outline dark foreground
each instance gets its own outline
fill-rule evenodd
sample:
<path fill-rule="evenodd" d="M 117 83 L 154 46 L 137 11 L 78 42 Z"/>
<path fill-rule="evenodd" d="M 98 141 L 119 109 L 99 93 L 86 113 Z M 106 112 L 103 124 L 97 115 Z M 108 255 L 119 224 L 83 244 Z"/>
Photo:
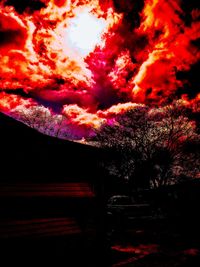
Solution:
<path fill-rule="evenodd" d="M 116 233 L 113 233 L 107 244 L 107 250 L 103 250 L 99 243 L 93 243 L 93 241 L 88 239 L 89 234 L 85 236 L 78 234 L 73 236 L 36 238 L 31 240 L 24 238 L 14 240 L 4 240 L 1 249 L 1 261 L 7 263 L 3 266 L 8 266 L 12 263 L 23 265 L 35 264 L 39 265 L 44 264 L 45 266 L 52 263 L 56 266 L 61 266 L 65 265 L 70 267 L 79 266 L 94 267 L 105 266 L 150 267 L 195 267 L 200 266 L 200 237 L 195 228 L 187 230 L 172 222 L 160 223 L 154 225 L 150 225 L 144 230 L 143 228 L 131 229 Z"/>
<path fill-rule="evenodd" d="M 111 252 L 112 266 L 124 266 L 145 267 L 149 266 L 154 267 L 191 267 L 200 266 L 200 238 L 198 226 L 187 225 L 177 221 L 165 221 L 161 222 L 157 222 L 153 225 L 149 224 L 145 230 L 139 227 L 139 228 L 135 230 L 123 231 L 125 232 L 116 234 L 111 241 Z M 189 229 L 188 227 L 194 227 Z"/>
<path fill-rule="evenodd" d="M 126 224 L 122 218 L 122 224 L 116 225 L 115 221 L 108 227 L 108 218 L 103 216 L 106 212 L 102 207 L 102 192 L 100 176 L 97 168 L 98 152 L 94 149 L 43 136 L 1 115 L 0 122 L 1 137 L 0 141 L 1 149 L 0 165 L 1 169 L 0 212 L 0 262 L 0 266 L 20 265 L 29 266 L 33 264 L 37 266 L 53 264 L 57 266 L 77 267 L 81 266 L 90 267 L 122 266 L 145 267 L 200 267 L 200 222 L 199 218 L 200 188 L 198 184 L 191 187 L 185 186 L 181 189 L 175 188 L 175 192 L 178 190 L 180 196 L 177 200 L 158 197 L 155 202 L 162 206 L 166 216 L 162 219 L 145 220 Z M 68 182 L 67 189 L 71 188 L 67 196 L 60 185 Z M 16 191 L 18 183 L 27 184 L 21 191 Z M 72 185 L 68 183 L 75 183 L 77 189 L 72 193 Z M 10 186 L 15 183 L 11 193 L 6 186 Z M 91 192 L 87 188 L 84 184 L 90 184 Z M 32 183 L 36 187 L 29 187 Z"/>

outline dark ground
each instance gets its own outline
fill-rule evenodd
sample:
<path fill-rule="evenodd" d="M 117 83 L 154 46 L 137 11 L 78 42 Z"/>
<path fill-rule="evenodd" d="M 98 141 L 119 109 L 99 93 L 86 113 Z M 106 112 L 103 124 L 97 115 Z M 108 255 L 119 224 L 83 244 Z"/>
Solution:
<path fill-rule="evenodd" d="M 170 221 L 154 222 L 153 225 L 147 224 L 146 230 L 142 229 L 128 231 L 115 237 L 111 242 L 112 248 L 112 258 L 113 266 L 120 266 L 149 267 L 147 266 L 156 267 L 193 267 L 200 266 L 200 236 L 198 232 L 196 232 L 198 228 L 191 230 L 187 229 L 187 225 L 181 227 L 178 222 Z"/>
<path fill-rule="evenodd" d="M 168 199 L 162 198 L 162 204 L 170 211 L 167 218 L 160 220 L 145 221 L 135 225 L 121 227 L 117 232 L 114 228 L 107 230 L 107 239 L 106 246 L 107 250 L 104 250 L 98 240 L 91 241 L 93 235 L 78 235 L 72 238 L 61 237 L 57 238 L 36 239 L 30 240 L 21 238 L 20 240 L 1 240 L 0 245 L 0 261 L 7 260 L 0 266 L 9 266 L 10 261 L 28 266 L 32 263 L 39 265 L 52 263 L 56 266 L 66 266 L 70 267 L 79 266 L 91 267 L 100 266 L 155 267 L 196 267 L 200 266 L 200 230 L 199 228 L 200 222 L 199 218 L 200 188 L 197 184 L 191 187 L 186 185 L 183 189 L 174 189 L 184 193 L 178 202 L 172 202 L 168 205 Z M 1 183 L 24 182 L 43 182 L 90 181 L 97 181 L 100 175 L 98 172 L 98 161 L 99 153 L 97 149 L 78 144 L 51 138 L 40 134 L 15 121 L 0 114 L 0 130 L 1 134 L 0 143 L 0 169 Z M 56 200 L 55 203 L 51 203 L 51 208 L 58 211 L 53 216 L 60 216 L 66 205 Z M 1 207 L 8 205 L 0 199 Z M 4 219 L 2 214 L 0 214 L 0 219 Z M 106 233 L 106 228 L 103 228 L 104 234 Z"/>

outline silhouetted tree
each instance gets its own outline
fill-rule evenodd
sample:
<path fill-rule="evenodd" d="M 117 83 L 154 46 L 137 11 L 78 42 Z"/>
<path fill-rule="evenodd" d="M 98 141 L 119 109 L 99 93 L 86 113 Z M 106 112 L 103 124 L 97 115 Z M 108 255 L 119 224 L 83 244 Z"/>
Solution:
<path fill-rule="evenodd" d="M 47 108 L 40 106 L 33 106 L 30 108 L 26 109 L 25 107 L 20 107 L 20 106 L 16 108 L 14 116 L 17 120 L 19 116 L 19 121 L 21 121 L 28 126 L 48 135 L 53 136 L 60 138 L 66 139 L 71 137 L 69 123 L 66 117 L 62 115 L 58 114 L 52 114 L 52 112 Z"/>
<path fill-rule="evenodd" d="M 104 124 L 98 132 L 96 136 L 93 140 L 103 147 L 111 151 L 112 157 L 104 163 L 104 167 L 108 170 L 110 174 L 127 180 L 131 189 L 140 187 L 141 188 L 158 187 L 177 182 L 181 175 L 195 177 L 199 171 L 199 157 L 195 151 L 186 152 L 186 144 L 191 144 L 195 142 L 199 142 L 199 136 L 196 132 L 196 127 L 195 122 L 190 119 L 190 109 L 186 107 L 180 102 L 175 102 L 174 104 L 160 108 L 151 108 L 141 105 L 129 110 L 124 114 L 119 115 L 111 125 Z M 190 163 L 192 167 L 191 170 Z"/>

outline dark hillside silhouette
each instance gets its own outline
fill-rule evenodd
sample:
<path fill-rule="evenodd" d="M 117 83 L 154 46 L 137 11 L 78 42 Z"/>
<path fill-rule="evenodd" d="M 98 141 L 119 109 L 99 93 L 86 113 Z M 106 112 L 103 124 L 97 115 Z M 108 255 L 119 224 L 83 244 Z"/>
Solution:
<path fill-rule="evenodd" d="M 17 121 L 2 114 L 0 114 L 0 145 L 1 155 L 0 157 L 1 183 L 5 178 L 5 182 L 15 180 L 19 180 L 27 181 L 33 179 L 38 181 L 36 182 L 46 181 L 50 182 L 51 180 L 56 181 L 56 179 L 59 181 L 69 179 L 67 180 L 82 179 L 86 178 L 87 180 L 94 175 L 97 166 L 99 151 L 97 148 L 81 144 L 55 138 L 44 135 L 36 131 Z"/>

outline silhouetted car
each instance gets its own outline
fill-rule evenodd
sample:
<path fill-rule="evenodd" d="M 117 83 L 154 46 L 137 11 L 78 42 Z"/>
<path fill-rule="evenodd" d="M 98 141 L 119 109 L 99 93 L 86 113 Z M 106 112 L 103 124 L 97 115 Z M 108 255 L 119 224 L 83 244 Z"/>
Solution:
<path fill-rule="evenodd" d="M 119 195 L 111 197 L 108 201 L 107 206 L 107 215 L 111 217 L 111 216 L 118 217 L 118 216 L 123 217 L 129 219 L 139 219 L 152 218 L 153 214 L 153 210 L 150 204 L 148 203 L 143 202 L 139 203 L 135 202 L 134 198 L 128 196 L 120 195 Z"/>

